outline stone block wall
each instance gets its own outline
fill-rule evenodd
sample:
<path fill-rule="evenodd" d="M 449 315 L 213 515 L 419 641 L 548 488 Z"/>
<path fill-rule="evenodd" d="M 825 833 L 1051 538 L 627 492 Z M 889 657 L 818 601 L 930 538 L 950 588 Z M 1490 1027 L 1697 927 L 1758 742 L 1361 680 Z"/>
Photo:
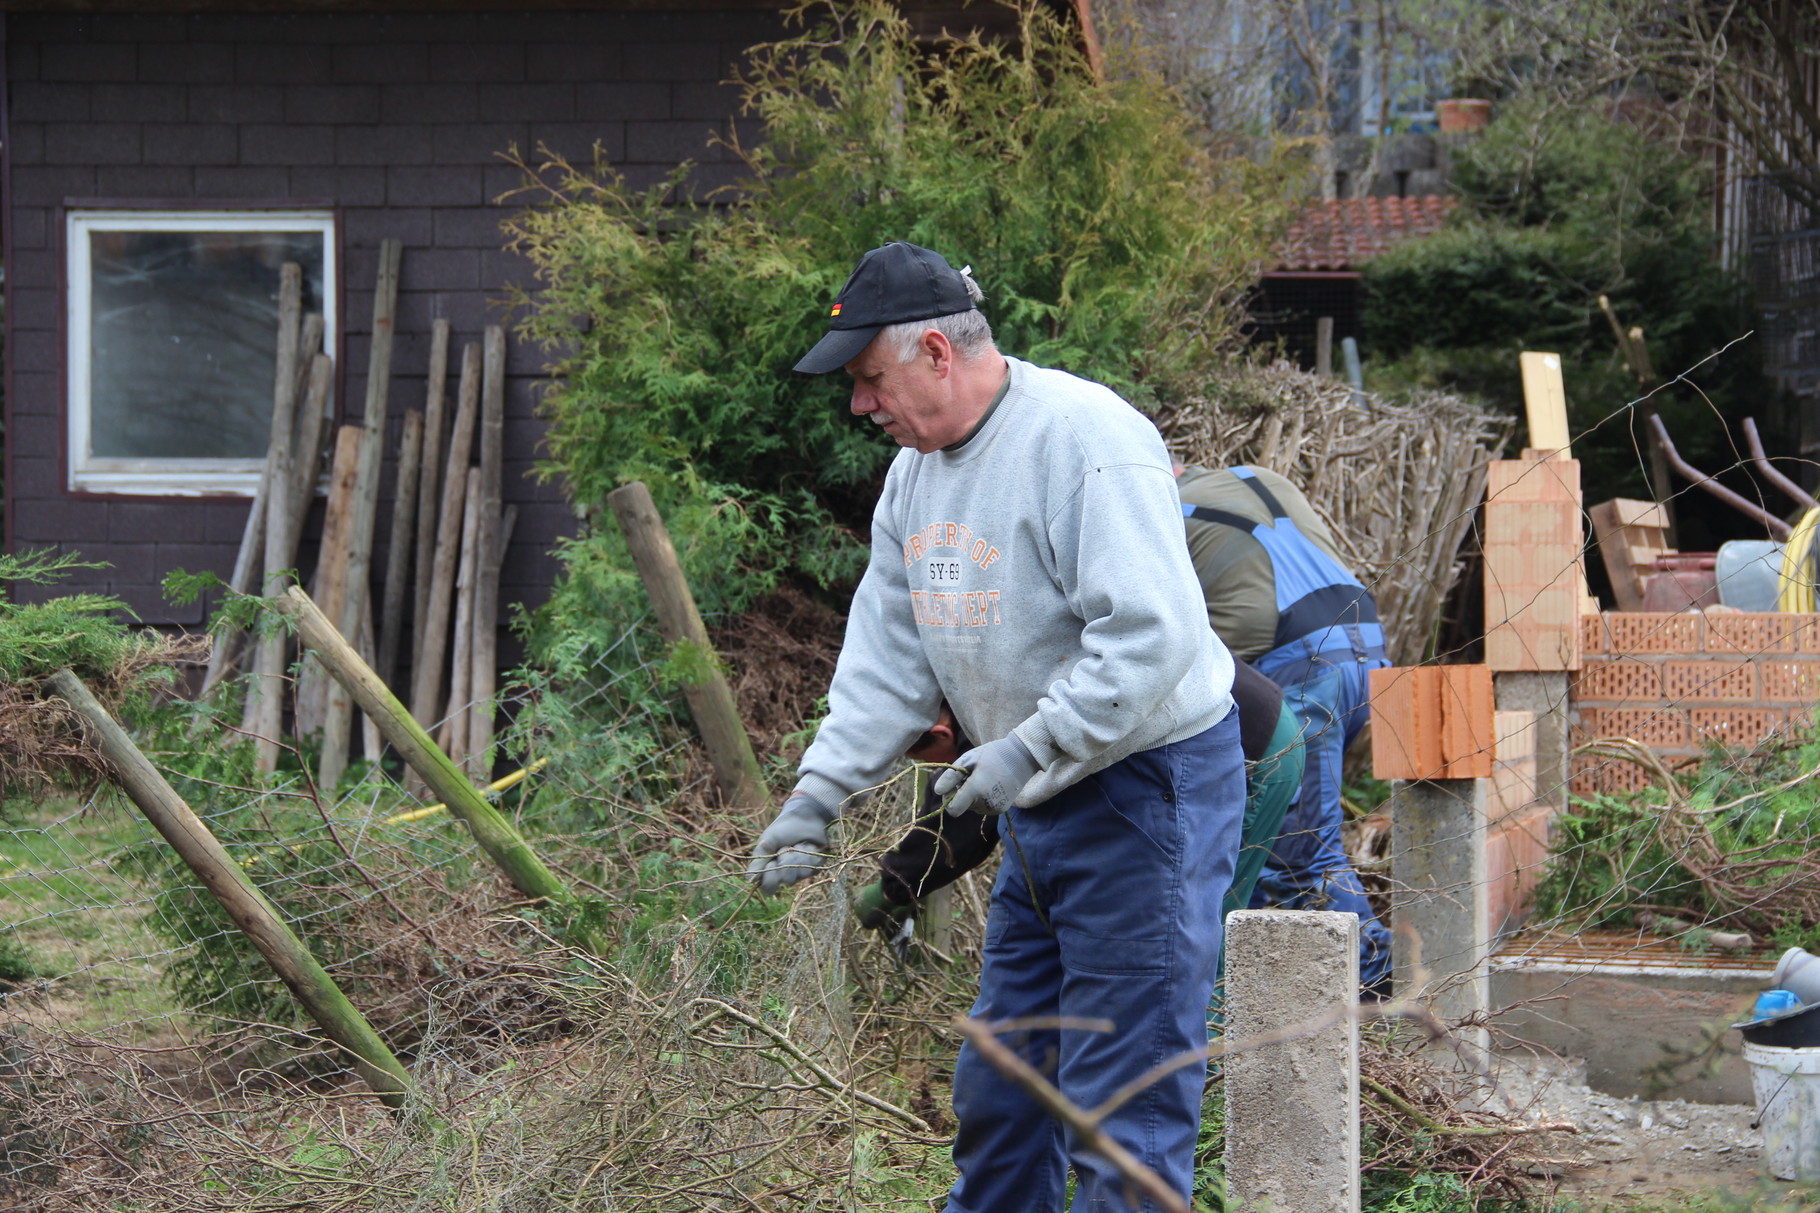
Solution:
<path fill-rule="evenodd" d="M 1776 731 L 1801 726 L 1820 701 L 1820 615 L 1773 613 L 1684 613 L 1606 612 L 1582 617 L 1583 668 L 1574 676 L 1569 690 L 1571 735 L 1574 746 L 1597 737 L 1627 737 L 1645 744 L 1671 767 L 1696 760 L 1708 742 L 1747 747 Z M 1583 755 L 1574 759 L 1570 790 L 1576 794 L 1637 789 L 1651 781 L 1648 771 L 1634 763 Z"/>

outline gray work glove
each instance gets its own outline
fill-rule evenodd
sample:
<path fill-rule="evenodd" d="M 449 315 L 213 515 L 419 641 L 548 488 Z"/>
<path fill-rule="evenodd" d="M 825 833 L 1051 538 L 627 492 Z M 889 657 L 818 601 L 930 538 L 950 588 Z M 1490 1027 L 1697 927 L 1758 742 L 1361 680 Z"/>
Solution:
<path fill-rule="evenodd" d="M 1042 769 L 1022 742 L 1013 734 L 971 749 L 961 755 L 950 769 L 943 772 L 934 785 L 935 794 L 945 797 L 959 789 L 946 807 L 949 815 L 958 816 L 970 811 L 986 814 L 1001 814 L 1009 810 L 1023 786 Z"/>
<path fill-rule="evenodd" d="M 810 876 L 828 860 L 830 848 L 827 826 L 838 814 L 805 793 L 795 791 L 785 801 L 773 823 L 764 830 L 757 841 L 746 875 L 758 882 L 762 893 L 769 895 Z"/>

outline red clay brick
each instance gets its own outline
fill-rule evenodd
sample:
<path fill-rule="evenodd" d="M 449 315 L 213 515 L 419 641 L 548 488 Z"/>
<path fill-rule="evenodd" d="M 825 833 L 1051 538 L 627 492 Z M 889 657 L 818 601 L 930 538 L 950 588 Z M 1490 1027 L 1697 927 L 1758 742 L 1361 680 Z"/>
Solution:
<path fill-rule="evenodd" d="M 1663 687 L 1660 666 L 1645 662 L 1607 659 L 1587 662 L 1570 689 L 1570 696 L 1574 701 L 1591 700 L 1631 703 L 1662 699 Z"/>
<path fill-rule="evenodd" d="M 1702 615 L 1697 612 L 1672 613 L 1652 612 L 1608 612 L 1604 616 L 1610 637 L 1610 652 L 1621 655 L 1640 655 L 1664 653 L 1693 654 L 1702 651 Z"/>
<path fill-rule="evenodd" d="M 1783 709 L 1747 708 L 1693 709 L 1689 714 L 1692 730 L 1698 740 L 1718 740 L 1726 745 L 1743 746 L 1753 745 L 1769 733 L 1787 723 L 1787 712 Z"/>
<path fill-rule="evenodd" d="M 1662 696 L 1671 702 L 1727 702 L 1750 701 L 1756 698 L 1757 682 L 1754 663 L 1735 660 L 1724 661 L 1669 661 L 1662 665 Z"/>
<path fill-rule="evenodd" d="M 1771 652 L 1792 652 L 1795 647 L 1795 636 L 1800 627 L 1799 622 L 1788 615 L 1771 612 L 1767 613 L 1715 613 L 1706 615 L 1706 650 L 1716 655 L 1733 655 L 1753 656 Z"/>
<path fill-rule="evenodd" d="M 1796 625 L 1796 649 L 1803 653 L 1813 653 L 1820 654 L 1820 615 L 1809 613 L 1788 616 Z"/>

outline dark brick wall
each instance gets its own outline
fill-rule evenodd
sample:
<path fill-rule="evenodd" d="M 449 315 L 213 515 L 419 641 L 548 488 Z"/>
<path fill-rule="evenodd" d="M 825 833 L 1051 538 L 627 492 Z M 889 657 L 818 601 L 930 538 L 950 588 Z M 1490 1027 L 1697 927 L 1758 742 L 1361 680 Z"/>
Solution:
<path fill-rule="evenodd" d="M 684 156 L 697 160 L 702 189 L 730 181 L 735 167 L 706 143 L 708 131 L 734 114 L 738 97 L 723 82 L 742 48 L 780 33 L 779 18 L 767 13 L 590 13 L 86 15 L 13 14 L 5 18 L 10 180 L 7 346 L 11 374 L 8 517 L 15 547 L 69 547 L 112 564 L 86 584 L 118 594 L 150 622 L 198 623 L 202 608 L 170 608 L 157 586 L 172 567 L 231 569 L 247 508 L 244 500 L 77 499 L 63 493 L 59 455 L 63 416 L 61 208 L 66 200 L 330 201 L 342 211 L 341 411 L 356 421 L 363 403 L 377 245 L 389 235 L 404 241 L 387 454 L 395 450 L 404 409 L 423 406 L 430 320 L 447 317 L 453 328 L 450 395 L 463 341 L 478 341 L 508 283 L 529 276 L 520 259 L 500 253 L 499 223 L 510 211 L 493 200 L 519 180 L 495 153 L 540 142 L 584 164 L 596 143 L 636 185 L 658 181 Z M 505 497 L 521 506 L 516 538 L 503 566 L 503 604 L 542 602 L 557 571 L 549 546 L 569 530 L 573 514 L 557 488 L 531 479 L 541 428 L 532 411 L 543 354 L 514 343 L 509 359 Z M 379 545 L 383 549 L 394 468 L 384 475 Z"/>

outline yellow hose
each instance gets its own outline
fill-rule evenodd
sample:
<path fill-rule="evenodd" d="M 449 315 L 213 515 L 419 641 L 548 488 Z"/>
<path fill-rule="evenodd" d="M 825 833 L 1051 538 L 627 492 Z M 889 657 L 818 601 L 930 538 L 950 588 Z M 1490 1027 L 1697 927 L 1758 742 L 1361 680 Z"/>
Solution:
<path fill-rule="evenodd" d="M 487 792 L 494 794 L 507 790 L 547 765 L 549 759 L 545 757 L 488 785 Z M 447 805 L 439 803 L 383 819 L 386 825 L 404 824 L 421 820 L 445 809 Z"/>
<path fill-rule="evenodd" d="M 1806 512 L 1794 528 L 1784 547 L 1776 606 L 1779 612 L 1811 613 L 1817 610 L 1814 577 L 1814 560 L 1816 540 L 1820 535 L 1820 508 L 1813 508 Z"/>

